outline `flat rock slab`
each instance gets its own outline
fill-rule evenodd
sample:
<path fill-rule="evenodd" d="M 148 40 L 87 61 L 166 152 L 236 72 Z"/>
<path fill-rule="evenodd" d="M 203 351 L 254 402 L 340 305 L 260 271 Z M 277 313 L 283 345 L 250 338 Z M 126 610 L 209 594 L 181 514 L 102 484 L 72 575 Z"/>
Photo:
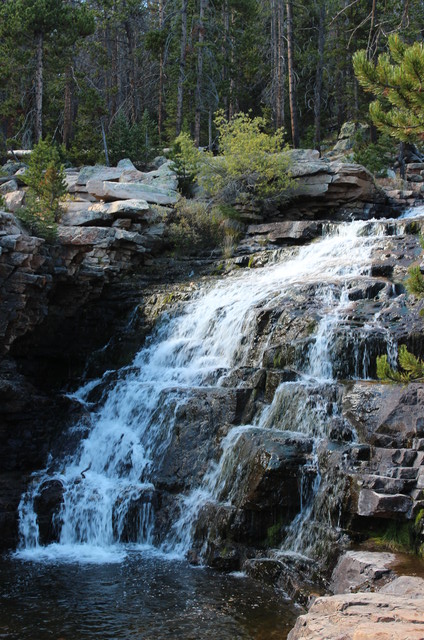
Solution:
<path fill-rule="evenodd" d="M 393 595 L 379 592 L 375 593 L 365 593 L 349 594 L 318 598 L 311 607 L 308 614 L 298 618 L 295 626 L 288 636 L 288 640 L 424 640 L 424 588 L 419 597 L 413 598 L 399 595 Z"/>
<path fill-rule="evenodd" d="M 248 236 L 266 236 L 269 241 L 278 244 L 293 241 L 297 241 L 301 240 L 308 241 L 320 235 L 322 231 L 322 225 L 316 222 L 302 221 L 285 221 L 281 222 L 255 225 L 249 225 L 247 232 Z"/>
<path fill-rule="evenodd" d="M 379 581 L 393 575 L 389 565 L 394 563 L 396 556 L 390 553 L 385 553 L 362 551 L 346 551 L 340 558 L 333 572 L 330 587 L 331 591 L 336 594 L 348 593 L 355 591 L 364 586 L 373 586 Z"/>
<path fill-rule="evenodd" d="M 122 166 L 114 167 L 110 167 L 99 165 L 93 166 L 86 166 L 82 168 L 76 180 L 75 184 L 79 186 L 86 185 L 91 180 L 118 180 L 127 167 Z"/>
<path fill-rule="evenodd" d="M 379 591 L 383 593 L 412 598 L 420 598 L 424 597 L 424 579 L 416 576 L 400 576 L 382 587 Z"/>
<path fill-rule="evenodd" d="M 85 201 L 76 201 L 70 200 L 72 201 L 66 201 L 61 204 L 61 208 L 67 213 L 78 212 L 86 210 L 90 204 Z"/>
<path fill-rule="evenodd" d="M 136 219 L 145 218 L 150 211 L 149 205 L 146 200 L 136 199 L 131 199 L 129 200 L 117 201 L 110 203 L 90 205 L 89 210 L 94 211 L 103 211 L 114 218 L 119 218 L 123 217 L 127 218 Z"/>
<path fill-rule="evenodd" d="M 72 211 L 64 213 L 61 218 L 61 224 L 65 226 L 81 227 L 88 226 L 108 225 L 112 224 L 113 220 L 107 211 L 92 211 L 86 209 L 82 211 Z"/>
<path fill-rule="evenodd" d="M 87 191 L 100 199 L 107 201 L 122 200 L 144 200 L 150 203 L 165 205 L 172 205 L 176 203 L 180 196 L 175 190 L 167 190 L 154 186 L 143 183 L 117 183 L 92 179 L 87 184 Z"/>

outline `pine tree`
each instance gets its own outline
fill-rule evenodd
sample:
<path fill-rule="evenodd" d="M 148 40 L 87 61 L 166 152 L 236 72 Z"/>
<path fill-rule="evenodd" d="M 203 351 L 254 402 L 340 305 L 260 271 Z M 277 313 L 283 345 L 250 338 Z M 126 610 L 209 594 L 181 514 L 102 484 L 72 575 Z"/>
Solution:
<path fill-rule="evenodd" d="M 27 195 L 27 207 L 19 212 L 19 216 L 30 228 L 34 232 L 48 239 L 53 239 L 55 235 L 56 225 L 62 212 L 61 203 L 67 191 L 65 180 L 65 172 L 60 160 L 60 154 L 57 147 L 49 144 L 47 140 L 42 139 L 34 148 L 30 156 L 29 165 L 24 177 L 25 181 L 29 188 Z"/>
<path fill-rule="evenodd" d="M 4 0 L 0 5 L 0 41 L 2 45 L 1 53 L 12 61 L 11 68 L 0 69 L 0 86 L 7 83 L 13 71 L 13 63 L 18 63 L 14 73 L 19 75 L 22 89 L 22 79 L 26 79 L 26 85 L 34 85 L 34 108 L 29 102 L 30 88 L 25 89 L 26 112 L 34 114 L 33 128 L 35 141 L 39 142 L 43 135 L 46 55 L 51 62 L 55 58 L 54 66 L 64 67 L 69 61 L 68 51 L 72 50 L 72 46 L 80 37 L 84 37 L 95 30 L 93 14 L 84 3 L 61 0 Z M 33 70 L 31 75 L 27 77 L 27 69 Z"/>
<path fill-rule="evenodd" d="M 365 51 L 358 51 L 353 58 L 354 71 L 360 84 L 366 91 L 374 94 L 377 98 L 369 107 L 371 118 L 375 125 L 383 132 L 401 141 L 415 141 L 424 139 L 424 93 L 422 89 L 424 81 L 424 48 L 422 43 L 416 42 L 408 47 L 397 35 L 391 35 L 388 40 L 389 52 L 380 55 L 376 64 L 369 60 Z"/>

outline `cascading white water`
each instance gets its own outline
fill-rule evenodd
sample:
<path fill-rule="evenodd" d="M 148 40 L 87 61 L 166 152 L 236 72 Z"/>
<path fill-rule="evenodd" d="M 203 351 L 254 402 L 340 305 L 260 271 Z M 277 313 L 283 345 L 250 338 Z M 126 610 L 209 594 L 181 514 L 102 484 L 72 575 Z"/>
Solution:
<path fill-rule="evenodd" d="M 140 545 L 152 545 L 154 516 L 149 497 L 154 489 L 151 480 L 153 468 L 165 454 L 174 428 L 178 406 L 192 387 L 218 386 L 232 368 L 245 365 L 251 352 L 256 308 L 306 284 L 314 285 L 326 310 L 317 330 L 304 371 L 305 384 L 321 384 L 332 379 L 331 339 L 340 319 L 350 306 L 344 286 L 351 279 L 368 273 L 371 253 L 377 237 L 360 235 L 368 223 L 355 222 L 348 225 L 338 225 L 333 234 L 299 250 L 294 258 L 256 270 L 245 270 L 215 283 L 210 283 L 197 293 L 178 316 L 162 323 L 148 343 L 137 355 L 131 367 L 119 373 L 113 386 L 109 382 L 103 406 L 92 414 L 89 434 L 81 442 L 76 453 L 57 462 L 55 471 L 37 473 L 29 490 L 22 498 L 20 508 L 20 554 L 26 557 L 96 557 L 112 559 L 122 557 L 127 515 L 131 510 L 139 513 L 132 541 Z M 212 462 L 200 486 L 181 498 L 181 516 L 175 522 L 163 547 L 164 551 L 183 555 L 190 546 L 193 526 L 200 507 L 207 502 L 219 499 L 232 451 L 241 433 L 252 428 L 288 429 L 272 413 L 280 396 L 278 392 L 272 405 L 258 417 L 255 425 L 233 428 L 221 443 L 222 453 L 219 463 Z M 34 503 L 42 485 L 51 478 L 58 478 L 64 485 L 63 501 L 57 521 L 60 532 L 59 543 L 45 547 L 40 546 Z M 75 394 L 82 402 L 96 384 L 91 382 Z M 303 423 L 299 413 L 296 422 Z"/>

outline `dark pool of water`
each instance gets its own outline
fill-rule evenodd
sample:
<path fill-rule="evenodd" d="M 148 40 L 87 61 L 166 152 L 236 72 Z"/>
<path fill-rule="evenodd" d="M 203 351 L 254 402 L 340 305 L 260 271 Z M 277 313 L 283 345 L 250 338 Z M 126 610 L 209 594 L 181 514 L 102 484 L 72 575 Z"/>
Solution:
<path fill-rule="evenodd" d="M 37 563 L 7 558 L 0 559 L 0 638 L 11 640 L 119 640 L 160 640 L 164 639 L 201 640 L 205 639 L 224 640 L 256 640 L 285 639 L 299 612 L 272 589 L 263 586 L 247 578 L 221 574 L 209 569 L 191 567 L 184 562 L 134 555 L 119 564 L 92 565 Z"/>

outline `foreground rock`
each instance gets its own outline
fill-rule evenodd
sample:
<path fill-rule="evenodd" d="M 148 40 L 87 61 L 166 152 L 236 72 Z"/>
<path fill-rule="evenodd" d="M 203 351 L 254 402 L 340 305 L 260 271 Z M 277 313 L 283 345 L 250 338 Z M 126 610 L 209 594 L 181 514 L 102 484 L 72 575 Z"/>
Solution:
<path fill-rule="evenodd" d="M 289 633 L 288 640 L 415 640 L 421 640 L 424 636 L 424 590 L 419 597 L 413 598 L 376 593 L 341 595 L 317 599 L 307 615 L 299 618 L 293 630 Z"/>
<path fill-rule="evenodd" d="M 289 633 L 288 640 L 421 640 L 424 636 L 424 580 L 420 578 L 402 577 L 396 579 L 376 593 L 366 593 L 344 594 L 319 598 L 314 602 L 307 615 L 299 617 L 293 630 Z"/>

